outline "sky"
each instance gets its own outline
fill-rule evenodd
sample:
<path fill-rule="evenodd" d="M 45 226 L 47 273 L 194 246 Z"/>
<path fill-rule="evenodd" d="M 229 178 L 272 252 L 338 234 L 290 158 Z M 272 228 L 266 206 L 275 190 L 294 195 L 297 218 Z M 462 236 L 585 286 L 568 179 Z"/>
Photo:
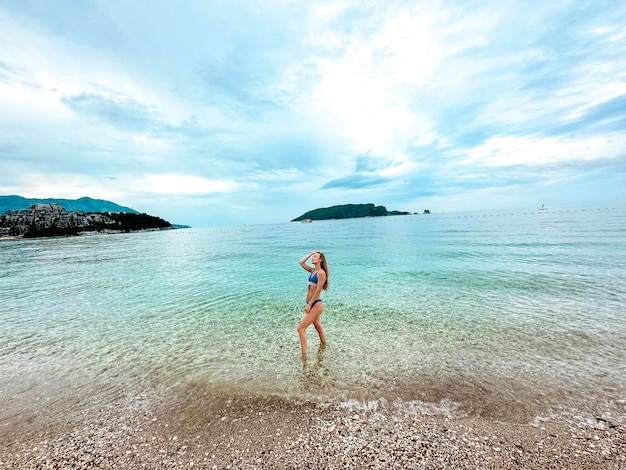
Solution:
<path fill-rule="evenodd" d="M 434 213 L 548 207 L 608 206 L 626 203 L 626 2 L 619 0 L 503 0 L 499 1 L 455 0 L 412 1 L 164 0 L 0 0 L 0 194 L 39 198 L 77 198 L 85 196 L 109 200 L 178 224 L 207 227 L 288 222 L 309 210 L 341 204 L 373 203 L 394 210 Z"/>

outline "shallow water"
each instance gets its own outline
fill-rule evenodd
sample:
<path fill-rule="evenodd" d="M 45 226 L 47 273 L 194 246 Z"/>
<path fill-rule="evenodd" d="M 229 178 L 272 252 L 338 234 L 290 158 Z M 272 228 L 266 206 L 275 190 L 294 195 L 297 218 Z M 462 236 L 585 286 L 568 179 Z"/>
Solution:
<path fill-rule="evenodd" d="M 443 214 L 255 226 L 0 242 L 0 384 L 0 422 L 5 424 L 43 415 L 61 418 L 73 408 L 99 406 L 127 396 L 150 395 L 165 400 L 191 387 L 278 396 L 288 399 L 350 404 L 385 402 L 421 403 L 426 413 L 432 406 L 507 419 L 528 419 L 534 415 L 592 407 L 595 412 L 623 410 L 626 386 L 626 211 L 622 207 L 590 210 L 490 212 Z M 331 289 L 323 294 L 328 348 L 319 352 L 315 329 L 309 329 L 309 363 L 302 367 L 296 328 L 303 313 L 308 274 L 299 267 L 298 260 L 313 249 L 323 249 L 330 263 Z"/>

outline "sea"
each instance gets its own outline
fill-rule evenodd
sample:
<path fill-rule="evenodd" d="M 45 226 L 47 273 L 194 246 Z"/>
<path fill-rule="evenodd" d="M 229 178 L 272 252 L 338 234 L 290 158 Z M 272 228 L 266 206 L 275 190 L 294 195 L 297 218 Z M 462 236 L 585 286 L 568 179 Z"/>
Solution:
<path fill-rule="evenodd" d="M 365 411 L 396 407 L 418 413 L 484 417 L 495 420 L 535 424 L 558 417 L 597 427 L 626 423 L 626 207 L 603 207 L 586 209 L 485 211 L 288 223 L 8 241 L 0 242 L 0 425 L 62 419 L 78 410 L 95 409 L 138 396 L 164 403 L 192 389 L 264 397 Z M 308 331 L 308 362 L 301 362 L 297 327 L 303 315 L 308 275 L 297 262 L 311 250 L 322 250 L 328 259 L 330 286 L 322 295 L 325 307 L 322 320 L 329 341 L 322 348 L 313 326 Z"/>

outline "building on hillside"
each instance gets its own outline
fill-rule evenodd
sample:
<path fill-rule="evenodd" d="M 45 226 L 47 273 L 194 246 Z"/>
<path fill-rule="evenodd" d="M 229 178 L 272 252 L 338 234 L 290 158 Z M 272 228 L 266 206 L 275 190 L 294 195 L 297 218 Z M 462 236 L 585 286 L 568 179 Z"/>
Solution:
<path fill-rule="evenodd" d="M 46 204 L 39 203 L 30 205 L 27 209 L 7 211 L 6 213 L 0 216 L 0 227 L 7 228 L 12 232 L 17 232 L 24 235 L 32 226 L 38 230 L 45 229 L 55 228 L 62 229 L 88 227 L 93 219 L 101 220 L 105 223 L 110 223 L 110 219 L 99 214 L 86 214 L 81 211 L 68 212 L 64 207 L 59 204 Z"/>

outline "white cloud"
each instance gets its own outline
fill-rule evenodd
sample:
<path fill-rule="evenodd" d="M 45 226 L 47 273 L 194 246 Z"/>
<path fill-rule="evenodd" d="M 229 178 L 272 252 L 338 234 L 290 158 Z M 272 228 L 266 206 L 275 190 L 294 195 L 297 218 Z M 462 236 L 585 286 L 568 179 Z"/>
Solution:
<path fill-rule="evenodd" d="M 467 151 L 468 158 L 461 162 L 466 165 L 479 163 L 488 166 L 539 165 L 562 163 L 624 158 L 626 146 L 626 136 L 622 133 L 615 133 L 608 135 L 583 138 L 516 136 L 497 137 L 488 139 L 485 143 Z"/>
<path fill-rule="evenodd" d="M 444 55 L 435 15 L 412 11 L 390 9 L 381 11 L 379 15 L 362 19 L 364 34 L 341 30 L 330 33 L 323 25 L 317 27 L 327 33 L 315 38 L 314 43 L 320 50 L 333 52 L 309 60 L 319 77 L 310 99 L 317 109 L 318 119 L 323 122 L 331 122 L 331 127 L 349 141 L 356 152 L 394 153 L 402 149 L 407 142 L 429 133 L 431 125 L 426 113 L 410 108 L 412 96 L 419 87 L 425 84 Z M 337 12 L 333 10 L 332 20 L 336 21 Z"/>
<path fill-rule="evenodd" d="M 96 178 L 80 174 L 55 173 L 51 174 L 22 172 L 19 176 L 14 178 L 11 182 L 0 183 L 0 194 L 13 195 L 18 195 L 29 198 L 63 198 L 74 199 L 87 196 L 93 198 L 110 200 L 123 205 L 128 198 L 124 185 L 119 185 L 115 179 L 107 178 Z"/>
<path fill-rule="evenodd" d="M 4 2 L 0 12 L 0 193 L 39 197 L 100 197 L 141 209 L 167 210 L 171 220 L 183 206 L 217 217 L 225 207 L 250 209 L 230 211 L 228 221 L 269 221 L 278 210 L 295 215 L 312 208 L 308 195 L 314 193 L 320 206 L 377 198 L 371 202 L 397 206 L 429 193 L 434 201 L 467 199 L 468 207 L 484 196 L 508 205 L 517 193 L 526 195 L 545 184 L 556 185 L 553 172 L 542 167 L 567 168 L 567 178 L 591 178 L 581 167 L 593 167 L 597 179 L 624 167 L 623 104 L 626 79 L 626 5 L 583 4 L 567 0 L 532 6 L 520 0 L 469 5 L 460 1 L 273 1 L 260 6 L 237 0 L 224 4 L 172 4 L 164 0 L 113 5 L 105 0 L 60 3 Z M 623 194 L 614 188 L 616 177 L 607 182 L 606 191 Z"/>
<path fill-rule="evenodd" d="M 581 90 L 581 93 L 586 93 L 585 100 L 581 100 L 577 106 L 562 118 L 565 121 L 570 121 L 578 119 L 584 116 L 585 113 L 592 108 L 610 101 L 616 98 L 626 95 L 626 72 L 623 78 L 624 82 L 614 82 L 593 87 L 593 91 Z"/>
<path fill-rule="evenodd" d="M 238 188 L 238 184 L 232 181 L 224 180 L 210 180 L 205 178 L 193 176 L 170 174 L 151 174 L 139 179 L 137 184 L 140 189 L 147 192 L 158 194 L 185 195 L 198 195 L 218 193 L 226 193 L 234 191 Z"/>

